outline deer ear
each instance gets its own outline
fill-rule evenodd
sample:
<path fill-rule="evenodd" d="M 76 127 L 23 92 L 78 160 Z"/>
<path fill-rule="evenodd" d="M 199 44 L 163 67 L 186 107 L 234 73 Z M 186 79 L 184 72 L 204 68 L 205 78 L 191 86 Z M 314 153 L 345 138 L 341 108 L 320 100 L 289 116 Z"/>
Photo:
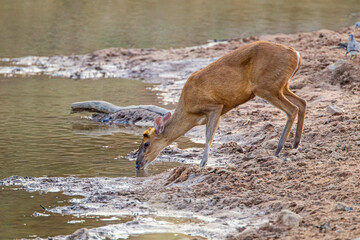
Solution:
<path fill-rule="evenodd" d="M 163 118 L 159 116 L 159 118 L 158 116 L 155 120 L 154 126 L 157 134 L 161 134 L 163 132 L 164 128 L 164 123 Z"/>
<path fill-rule="evenodd" d="M 163 118 L 164 123 L 168 122 L 167 121 L 167 119 L 168 121 L 171 116 L 171 112 L 169 112 L 165 114 Z"/>
<path fill-rule="evenodd" d="M 165 124 L 169 119 L 171 117 L 171 113 L 169 111 L 164 117 L 160 117 L 160 116 L 155 119 L 155 121 L 154 126 L 157 133 L 157 134 L 161 134 L 163 132 Z"/>

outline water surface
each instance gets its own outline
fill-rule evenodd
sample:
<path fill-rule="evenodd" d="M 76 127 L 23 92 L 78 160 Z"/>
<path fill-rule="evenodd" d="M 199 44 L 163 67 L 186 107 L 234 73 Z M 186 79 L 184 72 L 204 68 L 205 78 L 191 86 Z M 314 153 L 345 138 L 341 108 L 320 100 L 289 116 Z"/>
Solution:
<path fill-rule="evenodd" d="M 37 192 L 31 193 L 23 191 L 15 191 L 10 188 L 5 188 L 0 191 L 1 196 L 0 199 L 0 210 L 1 214 L 0 223 L 1 228 L 0 235 L 0 239 L 9 239 L 30 238 L 54 236 L 65 234 L 70 234 L 82 227 L 98 227 L 104 225 L 104 222 L 94 216 L 85 218 L 79 218 L 72 216 L 63 216 L 59 214 L 52 214 L 43 210 L 40 205 L 49 208 L 57 206 L 62 206 L 72 204 L 68 201 L 74 197 L 67 196 L 56 193 L 52 193 L 42 194 Z M 40 216 L 36 217 L 32 214 L 36 213 L 46 214 L 49 216 Z M 129 219 L 124 218 L 124 219 L 110 223 L 124 222 Z"/>
<path fill-rule="evenodd" d="M 325 28 L 334 30 L 351 25 L 360 20 L 360 3 L 356 0 L 299 0 L 295 1 L 279 0 L 258 0 L 254 1 L 244 0 L 149 0 L 109 0 L 105 1 L 69 0 L 0 0 L 0 57 L 19 57 L 29 55 L 65 55 L 85 53 L 109 47 L 138 48 L 156 47 L 163 48 L 191 46 L 205 43 L 208 39 L 220 39 L 244 37 L 250 35 L 257 35 L 277 33 L 293 33 L 301 31 L 310 31 Z"/>
<path fill-rule="evenodd" d="M 137 148 L 141 140 L 142 128 L 134 127 L 119 128 L 93 122 L 82 118 L 86 113 L 70 115 L 71 103 L 79 101 L 96 100 L 104 100 L 122 106 L 141 104 L 156 104 L 161 106 L 155 92 L 146 89 L 151 86 L 140 81 L 121 79 L 76 80 L 56 78 L 50 78 L 46 76 L 34 76 L 25 78 L 0 78 L 0 179 L 15 175 L 36 177 L 43 176 L 66 176 L 73 175 L 81 177 L 108 176 L 106 177 L 135 176 L 135 163 L 125 158 L 127 154 Z M 95 217 L 80 219 L 73 216 L 64 216 L 53 214 L 47 217 L 33 217 L 34 212 L 44 212 L 40 205 L 50 208 L 67 204 L 70 198 L 59 193 L 28 193 L 21 191 L 15 191 L 10 188 L 4 188 L 0 186 L 0 239 L 29 238 L 53 236 L 64 234 L 70 234 L 82 227 L 92 228 L 102 226 L 111 223 L 118 223 L 127 221 L 132 218 L 122 218 L 114 222 L 104 222 Z M 179 164 L 171 163 L 158 163 L 149 167 L 148 174 L 155 174 Z"/>
<path fill-rule="evenodd" d="M 148 85 L 136 80 L 116 79 L 81 80 L 77 81 L 68 79 L 51 78 L 45 77 L 13 78 L 0 78 L 0 147 L 0 179 L 14 175 L 27 176 L 64 176 L 75 175 L 81 177 L 106 176 L 112 177 L 125 176 L 135 176 L 134 163 L 124 158 L 129 153 L 138 147 L 141 140 L 140 134 L 142 130 L 135 127 L 123 129 L 93 122 L 80 118 L 86 114 L 69 115 L 71 103 L 79 101 L 96 100 L 103 100 L 122 106 L 141 104 L 156 104 L 161 105 L 154 92 L 147 90 Z M 166 168 L 165 164 L 156 164 L 149 170 L 155 173 Z"/>

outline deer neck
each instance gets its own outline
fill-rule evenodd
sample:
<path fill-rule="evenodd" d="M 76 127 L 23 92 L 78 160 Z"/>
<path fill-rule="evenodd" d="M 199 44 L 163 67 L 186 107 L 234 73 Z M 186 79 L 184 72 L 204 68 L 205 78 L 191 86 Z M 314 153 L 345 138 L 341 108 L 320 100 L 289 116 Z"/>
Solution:
<path fill-rule="evenodd" d="M 183 135 L 196 125 L 196 120 L 193 115 L 186 114 L 184 110 L 183 105 L 180 101 L 179 103 L 173 114 L 170 119 L 166 122 L 164 130 L 163 135 L 165 141 L 164 142 L 168 145 L 175 141 L 178 138 Z"/>

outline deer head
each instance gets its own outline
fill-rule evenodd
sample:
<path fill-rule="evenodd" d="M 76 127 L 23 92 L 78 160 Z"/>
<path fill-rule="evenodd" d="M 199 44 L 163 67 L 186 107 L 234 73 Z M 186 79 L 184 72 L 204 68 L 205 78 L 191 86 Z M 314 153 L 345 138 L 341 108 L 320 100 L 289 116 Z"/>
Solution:
<path fill-rule="evenodd" d="M 171 116 L 170 111 L 163 117 L 157 117 L 154 123 L 154 128 L 150 128 L 145 131 L 144 130 L 143 139 L 139 147 L 138 152 L 136 163 L 136 169 L 143 169 L 147 167 L 158 155 L 166 145 L 166 139 L 163 134 L 165 126 L 165 123 L 169 120 Z"/>

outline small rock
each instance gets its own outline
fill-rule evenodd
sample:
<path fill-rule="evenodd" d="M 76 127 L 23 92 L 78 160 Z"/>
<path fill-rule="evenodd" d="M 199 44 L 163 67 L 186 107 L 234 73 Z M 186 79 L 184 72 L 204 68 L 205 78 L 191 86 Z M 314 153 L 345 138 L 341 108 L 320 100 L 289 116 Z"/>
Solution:
<path fill-rule="evenodd" d="M 326 109 L 326 111 L 332 115 L 340 115 L 344 112 L 336 106 L 334 105 L 329 105 Z"/>
<path fill-rule="evenodd" d="M 102 70 L 109 71 L 116 71 L 117 70 L 117 66 L 108 64 L 109 65 L 103 65 L 99 68 L 102 68 Z"/>
<path fill-rule="evenodd" d="M 288 154 L 295 155 L 298 153 L 298 149 L 292 149 L 288 152 L 290 153 Z"/>
<path fill-rule="evenodd" d="M 302 217 L 299 215 L 289 210 L 285 209 L 281 211 L 279 216 L 278 217 L 277 222 L 278 222 L 284 225 L 292 228 L 297 227 L 299 227 L 299 224 Z"/>
<path fill-rule="evenodd" d="M 315 227 L 319 228 L 319 232 L 321 233 L 325 233 L 332 229 L 329 223 L 324 223 L 318 226 Z"/>
<path fill-rule="evenodd" d="M 269 221 L 268 221 L 264 222 L 264 223 L 260 225 L 259 229 L 262 230 L 268 231 L 266 230 L 270 229 L 271 225 Z"/>
<path fill-rule="evenodd" d="M 272 232 L 279 232 L 277 233 L 283 232 L 287 230 L 288 230 L 287 227 L 281 224 L 273 224 L 267 221 L 268 222 L 266 222 L 261 225 L 260 224 L 259 230 L 263 231 Z"/>
<path fill-rule="evenodd" d="M 337 187 L 333 184 L 330 184 L 328 187 L 329 190 L 335 189 Z"/>
<path fill-rule="evenodd" d="M 222 169 L 216 172 L 216 173 L 220 175 L 227 172 L 226 170 Z"/>
<path fill-rule="evenodd" d="M 34 217 L 46 217 L 50 216 L 50 214 L 46 214 L 37 212 L 35 211 L 33 214 Z"/>
<path fill-rule="evenodd" d="M 336 70 L 340 69 L 345 66 L 345 61 L 343 60 L 339 60 L 335 62 L 335 63 L 328 66 L 328 69 L 333 72 L 338 71 Z"/>
<path fill-rule="evenodd" d="M 238 238 L 243 239 L 253 239 L 253 236 L 256 235 L 256 231 L 255 229 L 251 227 L 248 227 L 238 235 Z"/>
<path fill-rule="evenodd" d="M 271 139 L 267 141 L 265 140 L 266 141 L 262 144 L 263 148 L 270 149 L 275 149 L 277 147 L 278 141 L 278 140 L 274 138 L 275 139 Z"/>
<path fill-rule="evenodd" d="M 261 130 L 264 131 L 273 131 L 275 129 L 274 125 L 268 122 L 263 126 L 262 126 Z"/>
<path fill-rule="evenodd" d="M 341 202 L 338 202 L 335 207 L 335 210 L 338 211 L 348 211 L 346 212 L 353 210 L 353 208 L 351 207 L 349 207 L 345 204 Z"/>
<path fill-rule="evenodd" d="M 246 228 L 243 226 L 239 227 L 236 227 L 236 230 L 239 232 L 243 232 Z"/>
<path fill-rule="evenodd" d="M 89 239 L 89 233 L 87 228 L 81 228 L 76 231 L 71 235 L 65 238 L 67 239 L 64 240 L 74 240 Z"/>

